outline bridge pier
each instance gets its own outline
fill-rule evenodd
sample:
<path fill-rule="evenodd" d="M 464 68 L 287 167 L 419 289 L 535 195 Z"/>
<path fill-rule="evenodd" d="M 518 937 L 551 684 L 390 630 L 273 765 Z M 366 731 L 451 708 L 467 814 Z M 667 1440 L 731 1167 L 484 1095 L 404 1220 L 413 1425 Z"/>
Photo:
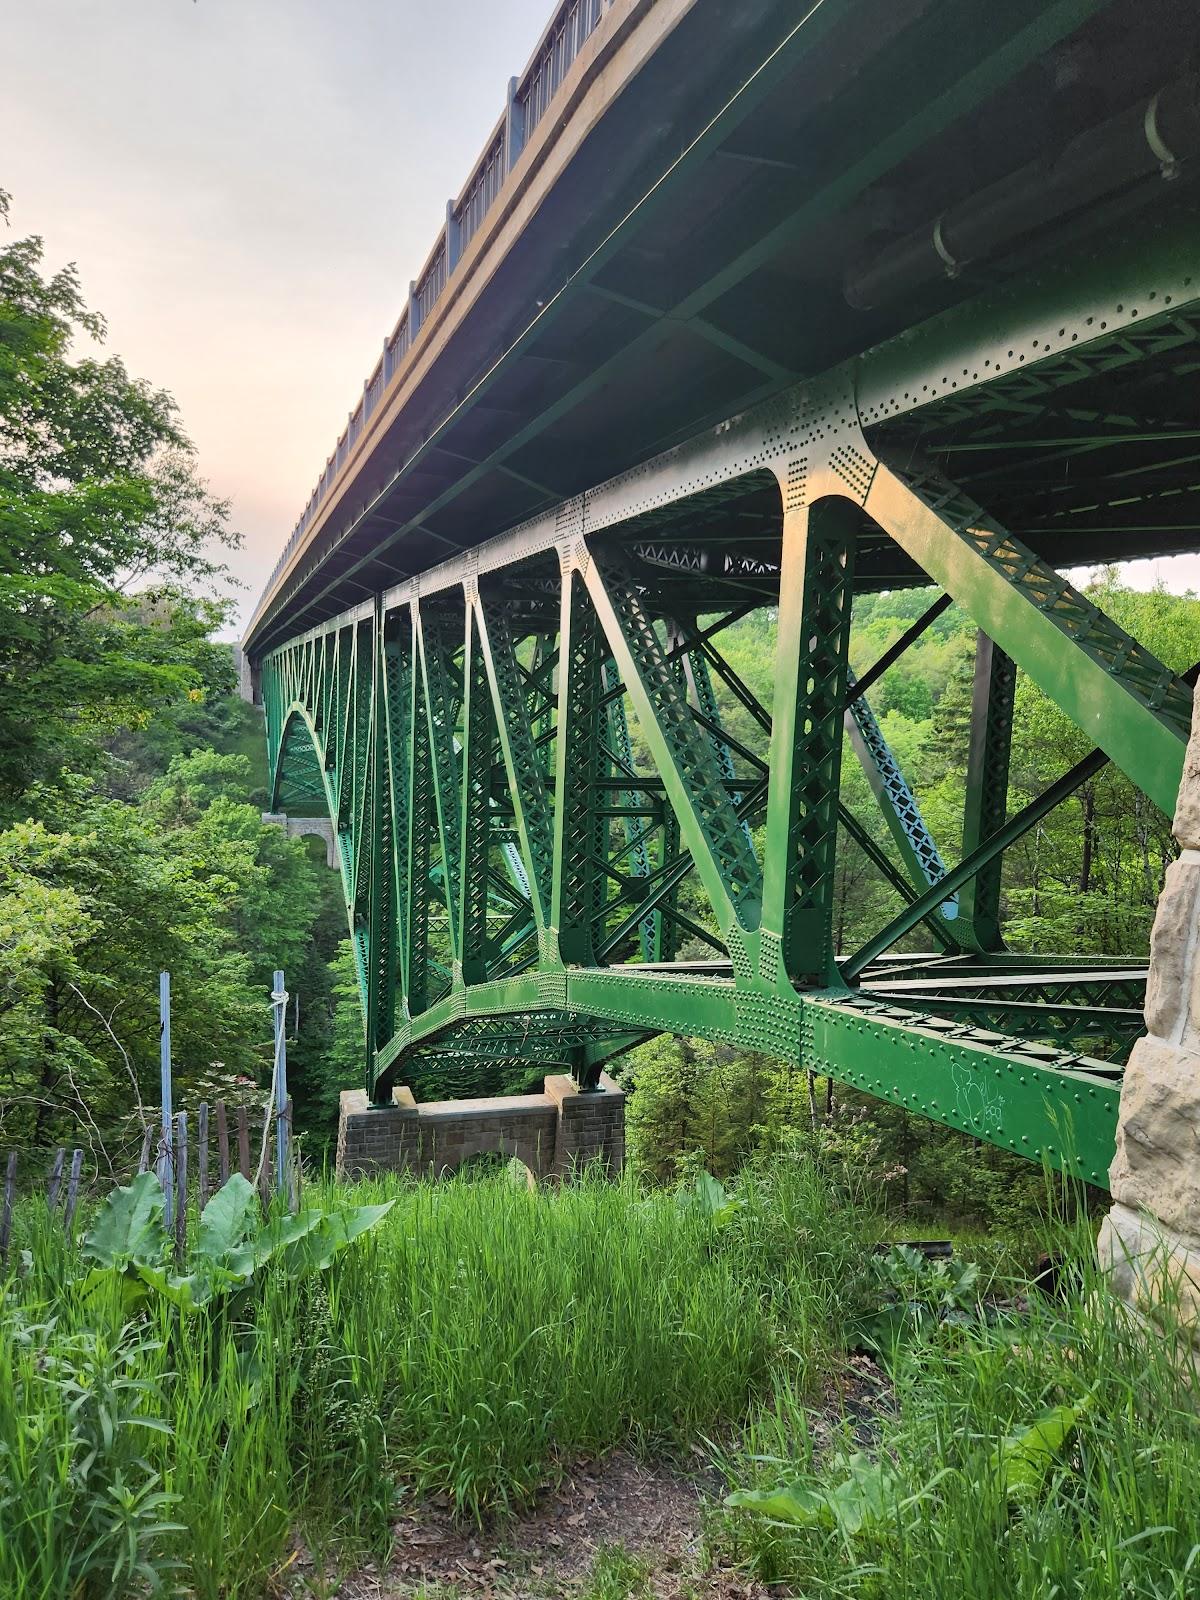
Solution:
<path fill-rule="evenodd" d="M 326 866 L 332 870 L 338 866 L 336 841 L 332 821 L 327 817 L 294 817 L 282 812 L 263 812 L 260 819 L 264 824 L 277 826 L 283 829 L 289 838 L 299 838 L 307 836 L 316 836 L 324 840 L 326 848 Z"/>
<path fill-rule="evenodd" d="M 1145 1312 L 1169 1298 L 1200 1349 L 1200 702 L 1197 698 L 1172 829 L 1183 853 L 1168 869 L 1155 916 L 1145 1008 L 1147 1035 L 1137 1041 L 1125 1071 L 1120 1102 L 1116 1154 L 1108 1174 L 1114 1203 L 1097 1240 L 1101 1263 L 1110 1270 L 1114 1291 L 1131 1306 Z"/>
<path fill-rule="evenodd" d="M 571 1076 L 547 1076 L 541 1094 L 417 1103 L 407 1087 L 395 1088 L 391 1106 L 372 1106 L 363 1090 L 345 1090 L 341 1096 L 336 1168 L 338 1179 L 348 1180 L 382 1171 L 405 1171 L 428 1176 L 445 1176 L 479 1155 L 495 1154 L 519 1158 L 537 1179 L 564 1180 L 582 1166 L 598 1160 L 614 1175 L 620 1172 L 624 1158 L 624 1093 L 606 1073 L 595 1091 L 580 1091 Z"/>

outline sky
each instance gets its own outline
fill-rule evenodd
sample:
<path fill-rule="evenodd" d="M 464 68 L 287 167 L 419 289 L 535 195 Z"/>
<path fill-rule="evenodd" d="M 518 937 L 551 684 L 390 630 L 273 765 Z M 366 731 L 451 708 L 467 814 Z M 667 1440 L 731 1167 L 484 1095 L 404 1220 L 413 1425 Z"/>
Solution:
<path fill-rule="evenodd" d="M 108 344 L 135 374 L 173 392 L 211 490 L 228 499 L 246 547 L 233 558 L 244 622 L 316 481 L 444 220 L 446 199 L 458 192 L 503 107 L 507 79 L 522 70 L 553 8 L 548 0 L 118 0 L 0 0 L 4 85 L 0 98 L 0 186 L 13 194 L 12 233 L 44 236 L 49 269 L 76 261 L 88 303 L 108 319 Z M 1200 586 L 1200 559 L 1133 563 L 1128 576 L 1142 587 L 1160 578 L 1173 590 Z"/>
<path fill-rule="evenodd" d="M 86 300 L 108 320 L 108 345 L 134 373 L 173 393 L 211 490 L 228 499 L 246 546 L 234 559 L 244 620 L 304 505 L 443 222 L 447 198 L 459 190 L 504 105 L 507 80 L 522 70 L 553 8 L 547 0 L 102 0 L 0 0 L 4 87 L 0 95 L 0 186 L 13 194 L 10 236 L 43 235 L 49 269 L 76 261 Z"/>

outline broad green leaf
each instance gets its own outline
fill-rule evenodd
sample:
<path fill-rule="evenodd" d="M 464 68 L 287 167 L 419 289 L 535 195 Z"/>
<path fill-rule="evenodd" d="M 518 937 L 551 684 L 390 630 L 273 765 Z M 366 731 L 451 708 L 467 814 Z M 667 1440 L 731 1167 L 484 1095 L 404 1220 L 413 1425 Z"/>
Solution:
<path fill-rule="evenodd" d="M 260 1231 L 252 1243 L 253 1266 L 257 1267 L 264 1264 L 276 1254 L 320 1227 L 326 1219 L 321 1211 L 311 1210 L 287 1216 L 280 1220 L 274 1220 Z"/>
<path fill-rule="evenodd" d="M 696 1176 L 694 1193 L 696 1201 L 702 1211 L 711 1217 L 728 1205 L 729 1197 L 723 1185 L 705 1170 L 701 1170 Z"/>
<path fill-rule="evenodd" d="M 132 1263 L 160 1261 L 169 1240 L 163 1225 L 164 1197 L 157 1176 L 151 1172 L 139 1173 L 128 1186 L 116 1188 L 107 1198 L 92 1229 L 84 1236 L 81 1254 L 105 1268 L 123 1270 Z"/>
<path fill-rule="evenodd" d="M 902 1302 L 886 1305 L 873 1314 L 857 1319 L 850 1331 L 852 1348 L 868 1351 L 886 1365 L 895 1361 L 900 1354 L 926 1336 L 933 1323 L 933 1314 L 920 1303 Z"/>
<path fill-rule="evenodd" d="M 829 1492 L 827 1496 L 830 1511 L 844 1534 L 851 1537 L 865 1527 L 875 1525 L 893 1515 L 898 1499 L 898 1483 L 895 1473 L 885 1464 L 871 1461 L 864 1453 L 854 1453 L 844 1463 L 849 1473 L 848 1478 Z"/>
<path fill-rule="evenodd" d="M 394 1200 L 379 1205 L 354 1207 L 327 1214 L 326 1222 L 340 1249 L 377 1225 L 393 1206 Z"/>
<path fill-rule="evenodd" d="M 743 1490 L 733 1491 L 725 1497 L 725 1504 L 730 1507 L 747 1510 L 772 1520 L 801 1525 L 810 1523 L 828 1509 L 825 1494 L 797 1482 L 768 1490 Z"/>
<path fill-rule="evenodd" d="M 356 1238 L 375 1226 L 390 1209 L 394 1202 L 390 1201 L 380 1205 L 351 1208 L 321 1216 L 319 1225 L 285 1247 L 282 1257 L 289 1271 L 298 1275 L 325 1270 L 339 1252 Z"/>
<path fill-rule="evenodd" d="M 1029 1426 L 1007 1436 L 1001 1441 L 992 1457 L 992 1466 L 1001 1475 L 1008 1498 L 1014 1501 L 1027 1501 L 1037 1496 L 1044 1487 L 1050 1473 L 1073 1434 L 1088 1405 L 1084 1400 L 1074 1406 L 1062 1405 L 1051 1408 Z"/>
<path fill-rule="evenodd" d="M 724 1186 L 703 1168 L 697 1173 L 693 1188 L 676 1193 L 676 1204 L 683 1208 L 695 1208 L 717 1226 L 724 1224 L 740 1208 L 740 1202 L 730 1197 Z"/>
<path fill-rule="evenodd" d="M 255 1189 L 244 1176 L 235 1172 L 208 1202 L 202 1212 L 196 1245 L 196 1253 L 215 1263 L 222 1263 L 244 1242 L 256 1217 L 257 1197 Z"/>
<path fill-rule="evenodd" d="M 136 1269 L 138 1276 L 172 1304 L 187 1312 L 198 1310 L 207 1304 L 212 1297 L 212 1284 L 207 1275 L 203 1276 L 196 1274 L 184 1276 L 172 1273 L 164 1268 L 138 1262 Z"/>
<path fill-rule="evenodd" d="M 799 1480 L 767 1491 L 736 1491 L 726 1497 L 726 1505 L 748 1510 L 776 1521 L 799 1525 L 833 1523 L 849 1538 L 892 1517 L 900 1501 L 898 1479 L 887 1464 L 873 1462 L 865 1454 L 857 1453 L 847 1457 L 838 1457 L 838 1463 L 849 1476 L 831 1488 L 812 1480 Z"/>

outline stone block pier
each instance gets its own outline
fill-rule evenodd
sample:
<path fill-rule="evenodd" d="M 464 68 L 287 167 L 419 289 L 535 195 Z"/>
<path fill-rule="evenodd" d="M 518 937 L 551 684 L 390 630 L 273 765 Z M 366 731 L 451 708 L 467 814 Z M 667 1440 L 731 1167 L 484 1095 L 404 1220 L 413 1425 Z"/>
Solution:
<path fill-rule="evenodd" d="M 1100 1262 L 1110 1270 L 1114 1291 L 1139 1312 L 1149 1313 L 1166 1297 L 1200 1353 L 1200 702 L 1197 698 L 1172 829 L 1182 854 L 1168 869 L 1154 920 L 1145 1010 L 1147 1034 L 1135 1045 L 1123 1077 L 1115 1157 L 1108 1174 L 1114 1205 L 1103 1223 L 1098 1243 Z"/>
<path fill-rule="evenodd" d="M 341 1094 L 336 1173 L 343 1180 L 383 1171 L 404 1170 L 423 1175 L 442 1176 L 483 1155 L 517 1157 L 538 1180 L 563 1180 L 583 1165 L 600 1160 L 613 1175 L 623 1168 L 625 1094 L 608 1075 L 602 1073 L 598 1089 L 581 1092 L 570 1076 L 547 1076 L 542 1094 L 417 1103 L 406 1086 L 394 1089 L 392 1105 L 372 1106 L 363 1090 L 346 1090 Z"/>

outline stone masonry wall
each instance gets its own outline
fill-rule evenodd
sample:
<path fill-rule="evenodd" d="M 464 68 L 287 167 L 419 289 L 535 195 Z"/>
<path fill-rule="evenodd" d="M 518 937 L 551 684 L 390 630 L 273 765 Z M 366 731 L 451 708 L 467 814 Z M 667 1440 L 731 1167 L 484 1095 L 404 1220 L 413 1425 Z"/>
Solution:
<path fill-rule="evenodd" d="M 620 1171 L 624 1157 L 624 1092 L 604 1073 L 598 1090 L 581 1094 L 570 1077 L 547 1077 L 543 1094 L 417 1104 L 407 1087 L 394 1090 L 392 1106 L 371 1106 L 364 1091 L 344 1091 L 341 1096 L 336 1172 L 343 1180 L 382 1170 L 406 1170 L 439 1176 L 480 1155 L 494 1153 L 519 1158 L 536 1178 L 564 1179 L 587 1162 L 601 1160 L 613 1174 Z"/>
<path fill-rule="evenodd" d="M 275 813 L 265 812 L 260 815 L 263 824 L 281 827 L 291 839 L 312 836 L 320 837 L 326 843 L 326 866 L 333 870 L 337 865 L 337 845 L 332 821 L 327 816 L 313 817 L 293 817 L 281 812 Z"/>
<path fill-rule="evenodd" d="M 1168 1295 L 1200 1348 L 1200 698 L 1196 703 L 1173 827 L 1182 855 L 1167 871 L 1154 922 L 1145 1013 L 1148 1034 L 1136 1043 L 1123 1079 L 1115 1156 L 1109 1175 L 1114 1204 L 1103 1225 L 1097 1246 L 1102 1264 L 1110 1270 L 1114 1291 L 1132 1306 L 1144 1312 Z"/>

